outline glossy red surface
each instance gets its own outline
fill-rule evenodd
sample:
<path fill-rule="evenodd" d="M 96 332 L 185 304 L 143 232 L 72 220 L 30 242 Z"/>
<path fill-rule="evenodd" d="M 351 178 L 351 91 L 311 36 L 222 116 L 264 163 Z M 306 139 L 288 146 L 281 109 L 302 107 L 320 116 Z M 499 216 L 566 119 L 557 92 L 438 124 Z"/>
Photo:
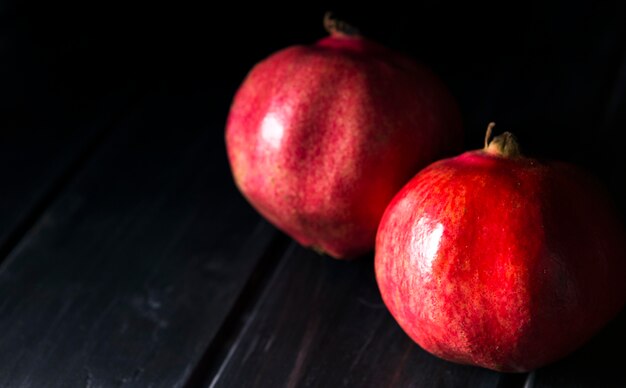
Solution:
<path fill-rule="evenodd" d="M 265 218 L 306 246 L 311 246 L 338 258 L 353 257 L 371 250 L 374 246 L 376 232 L 381 215 L 394 194 L 422 167 L 444 154 L 459 148 L 462 143 L 460 117 L 455 103 L 442 84 L 430 71 L 399 54 L 359 37 L 330 36 L 311 46 L 296 46 L 285 49 L 271 56 L 254 67 L 236 94 L 227 122 L 226 143 L 233 174 L 238 187 L 249 201 Z"/>
<path fill-rule="evenodd" d="M 525 158 L 510 159 L 475 151 L 435 163 L 418 173 L 395 197 L 384 214 L 378 231 L 375 262 L 378 285 L 387 307 L 405 332 L 424 349 L 444 359 L 504 371 L 528 371 L 563 357 L 584 343 L 621 309 L 626 298 L 626 250 L 623 230 L 605 194 L 591 178 L 573 166 L 561 163 L 544 163 Z"/>

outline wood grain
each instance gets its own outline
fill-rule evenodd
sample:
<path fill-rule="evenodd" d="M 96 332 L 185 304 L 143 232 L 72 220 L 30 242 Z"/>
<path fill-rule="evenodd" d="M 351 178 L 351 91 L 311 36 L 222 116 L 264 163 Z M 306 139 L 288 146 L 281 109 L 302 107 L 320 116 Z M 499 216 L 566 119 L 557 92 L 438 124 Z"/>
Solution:
<path fill-rule="evenodd" d="M 384 307 L 375 283 L 372 256 L 351 262 L 339 261 L 318 255 L 293 243 L 290 247 L 243 331 L 220 367 L 205 385 L 212 387 L 229 387 L 233 386 L 264 387 L 274 386 L 297 387 L 454 387 L 462 386 L 488 387 L 521 386 L 524 375 L 502 375 L 488 370 L 453 364 L 439 359 L 423 351 L 405 335 Z"/>
<path fill-rule="evenodd" d="M 256 262 L 273 240 L 276 231 L 259 218 L 237 193 L 227 167 L 222 144 L 208 128 L 204 98 L 190 99 L 155 96 L 118 128 L 75 179 L 50 206 L 13 252 L 0 270 L 0 329 L 4 334 L 0 341 L 0 386 L 66 387 L 71 386 L 181 386 L 190 374 L 231 309 L 235 299 L 256 267 Z"/>

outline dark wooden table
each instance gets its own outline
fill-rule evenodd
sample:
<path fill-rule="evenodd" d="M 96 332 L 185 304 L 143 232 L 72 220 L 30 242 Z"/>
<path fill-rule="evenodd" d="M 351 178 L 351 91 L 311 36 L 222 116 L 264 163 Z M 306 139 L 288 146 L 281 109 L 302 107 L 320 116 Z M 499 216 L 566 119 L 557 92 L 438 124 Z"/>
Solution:
<path fill-rule="evenodd" d="M 81 18 L 50 18 L 51 8 L 23 13 L 17 6 L 0 9 L 0 267 L 0 387 L 538 387 L 626 387 L 626 317 L 622 314 L 588 344 L 564 360 L 528 374 L 506 374 L 442 361 L 423 351 L 406 336 L 385 309 L 375 283 L 372 254 L 350 262 L 336 261 L 301 247 L 263 220 L 244 200 L 234 186 L 225 154 L 223 132 L 230 99 L 246 71 L 260 58 L 288 44 L 312 41 L 323 34 L 319 21 L 324 9 L 310 8 L 298 11 L 271 28 L 253 11 L 236 13 L 244 38 L 223 37 L 234 26 L 204 22 L 210 16 L 228 18 L 234 15 L 206 8 L 183 10 L 141 8 L 126 10 L 81 9 Z M 516 132 L 532 153 L 579 163 L 604 180 L 623 212 L 626 180 L 623 135 L 626 126 L 626 8 L 617 2 L 600 5 L 566 3 L 559 5 L 497 10 L 500 14 L 449 12 L 450 5 L 421 5 L 418 14 L 401 11 L 362 12 L 353 15 L 373 36 L 428 63 L 447 82 L 463 109 L 468 148 L 480 147 L 486 123 L 492 120 Z M 54 10 L 57 17 L 69 10 Z"/>

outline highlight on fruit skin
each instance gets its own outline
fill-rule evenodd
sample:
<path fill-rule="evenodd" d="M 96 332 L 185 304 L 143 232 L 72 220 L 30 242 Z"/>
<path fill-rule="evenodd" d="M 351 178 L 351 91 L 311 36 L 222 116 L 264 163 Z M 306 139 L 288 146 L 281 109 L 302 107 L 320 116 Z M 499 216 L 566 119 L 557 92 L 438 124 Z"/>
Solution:
<path fill-rule="evenodd" d="M 556 161 L 541 161 L 522 155 L 513 135 L 503 135 L 492 140 L 488 134 L 485 147 L 433 163 L 414 176 L 392 200 L 382 217 L 377 236 L 375 266 L 377 283 L 386 306 L 404 331 L 425 350 L 446 360 L 507 372 L 525 372 L 544 366 L 571 353 L 591 338 L 623 308 L 626 298 L 626 240 L 623 226 L 606 191 L 592 176 L 573 165 Z"/>
<path fill-rule="evenodd" d="M 459 150 L 463 142 L 460 114 L 455 101 L 444 85 L 432 71 L 406 56 L 357 34 L 355 28 L 326 16 L 325 23 L 330 35 L 312 44 L 288 47 L 271 55 L 254 66 L 238 89 L 231 106 L 226 127 L 226 148 L 235 183 L 247 200 L 262 216 L 303 245 L 337 258 L 355 258 L 374 249 L 376 231 L 383 212 L 392 197 L 418 170 L 434 160 Z"/>

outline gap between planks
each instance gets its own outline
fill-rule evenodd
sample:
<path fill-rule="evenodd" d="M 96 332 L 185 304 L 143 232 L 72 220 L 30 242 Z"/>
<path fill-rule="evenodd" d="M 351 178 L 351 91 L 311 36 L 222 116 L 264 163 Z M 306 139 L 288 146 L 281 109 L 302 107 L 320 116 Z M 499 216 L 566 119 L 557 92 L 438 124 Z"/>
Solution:
<path fill-rule="evenodd" d="M 199 362 L 195 366 L 183 387 L 190 388 L 212 386 L 214 381 L 219 378 L 220 371 L 228 362 L 229 357 L 237 347 L 237 342 L 253 317 L 258 304 L 265 292 L 267 286 L 284 262 L 288 252 L 295 244 L 290 238 L 275 229 L 265 221 L 261 221 L 259 231 L 253 234 L 268 233 L 273 233 L 271 240 L 257 262 L 252 273 L 223 322 L 210 345 L 208 346 Z M 254 254 L 253 250 L 260 247 L 255 244 L 249 249 L 245 249 L 242 254 Z"/>

